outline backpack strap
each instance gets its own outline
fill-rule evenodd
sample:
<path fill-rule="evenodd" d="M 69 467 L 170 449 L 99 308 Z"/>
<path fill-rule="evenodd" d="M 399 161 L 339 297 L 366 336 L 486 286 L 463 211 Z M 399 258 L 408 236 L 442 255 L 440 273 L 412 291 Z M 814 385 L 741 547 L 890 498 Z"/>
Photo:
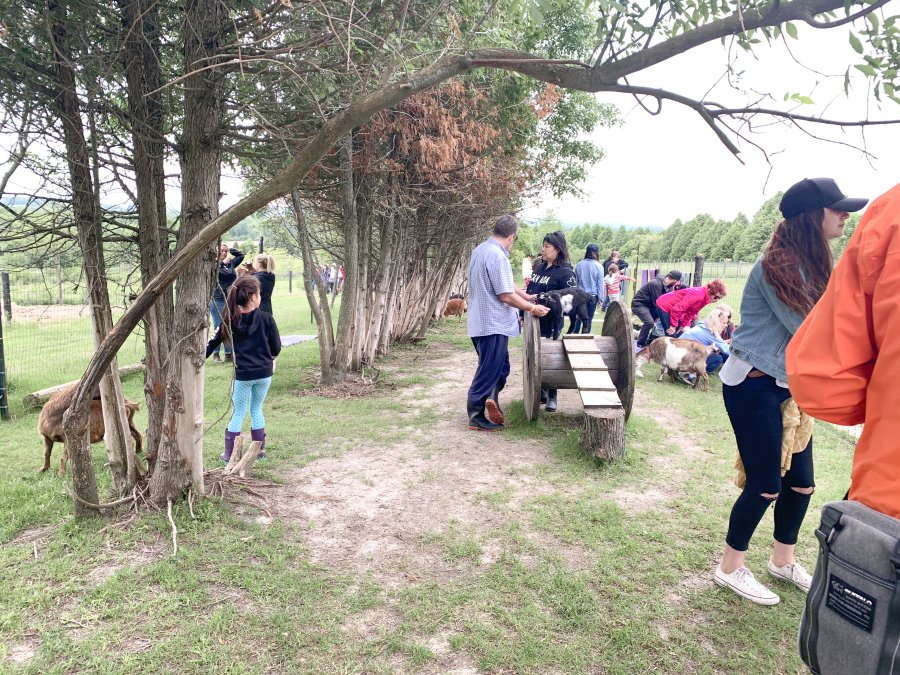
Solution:
<path fill-rule="evenodd" d="M 900 653 L 900 542 L 899 540 L 890 559 L 894 570 L 895 582 L 893 595 L 888 610 L 887 621 L 881 655 L 877 672 L 886 675 L 894 673 L 900 673 L 900 665 L 897 661 L 898 653 Z"/>

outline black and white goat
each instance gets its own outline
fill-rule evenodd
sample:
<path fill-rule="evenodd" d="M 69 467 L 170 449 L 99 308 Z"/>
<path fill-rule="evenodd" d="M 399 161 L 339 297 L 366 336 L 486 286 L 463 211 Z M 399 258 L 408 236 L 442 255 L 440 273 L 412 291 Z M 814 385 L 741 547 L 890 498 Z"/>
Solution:
<path fill-rule="evenodd" d="M 552 339 L 557 340 L 562 332 L 565 316 L 570 317 L 570 326 L 567 333 L 574 333 L 575 317 L 581 320 L 581 325 L 586 327 L 589 315 L 588 308 L 590 301 L 590 295 L 581 289 L 573 287 L 539 294 L 536 298 L 536 302 L 551 309 L 547 316 L 552 322 Z M 584 327 L 581 332 L 588 332 Z"/>

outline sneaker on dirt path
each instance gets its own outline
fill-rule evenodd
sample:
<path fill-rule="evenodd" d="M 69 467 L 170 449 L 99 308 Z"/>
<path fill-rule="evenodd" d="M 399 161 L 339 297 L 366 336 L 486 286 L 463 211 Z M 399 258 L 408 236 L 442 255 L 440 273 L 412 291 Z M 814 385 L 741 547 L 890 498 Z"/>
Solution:
<path fill-rule="evenodd" d="M 809 592 L 811 585 L 811 577 L 803 567 L 799 563 L 795 563 L 782 566 L 776 566 L 770 557 L 767 565 L 769 573 L 775 578 L 792 583 L 805 592 Z"/>
<path fill-rule="evenodd" d="M 730 589 L 739 595 L 757 604 L 764 605 L 776 605 L 781 598 L 756 580 L 752 572 L 747 567 L 741 567 L 729 574 L 724 573 L 719 565 L 714 576 L 715 583 L 719 585 Z"/>

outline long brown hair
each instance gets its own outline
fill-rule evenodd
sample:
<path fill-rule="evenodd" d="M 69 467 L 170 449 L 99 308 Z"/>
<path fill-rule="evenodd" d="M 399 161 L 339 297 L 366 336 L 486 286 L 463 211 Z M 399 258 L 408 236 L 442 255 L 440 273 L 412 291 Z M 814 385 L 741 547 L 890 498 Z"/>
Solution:
<path fill-rule="evenodd" d="M 229 288 L 226 299 L 226 304 L 222 319 L 222 339 L 231 341 L 232 335 L 232 326 L 240 323 L 240 307 L 246 305 L 254 294 L 260 294 L 260 285 L 258 279 L 250 274 L 238 278 Z"/>
<path fill-rule="evenodd" d="M 825 209 L 819 208 L 783 220 L 777 226 L 764 251 L 761 263 L 765 279 L 773 288 L 780 301 L 802 316 L 806 316 L 824 292 L 833 267 L 833 257 L 822 227 Z"/>

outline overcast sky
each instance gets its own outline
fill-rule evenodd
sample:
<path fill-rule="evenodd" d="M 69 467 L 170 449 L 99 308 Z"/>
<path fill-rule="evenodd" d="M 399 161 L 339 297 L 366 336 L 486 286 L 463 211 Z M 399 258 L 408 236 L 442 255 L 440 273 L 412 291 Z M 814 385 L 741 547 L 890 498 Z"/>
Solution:
<path fill-rule="evenodd" d="M 606 95 L 600 99 L 618 105 L 625 123 L 622 127 L 596 130 L 591 138 L 607 151 L 607 157 L 594 167 L 585 186 L 585 198 L 544 199 L 522 212 L 533 219 L 552 209 L 563 222 L 669 226 L 677 217 L 686 220 L 700 213 L 731 220 L 740 211 L 751 217 L 767 198 L 805 177 L 832 176 L 846 195 L 873 198 L 900 182 L 900 127 L 870 127 L 865 133 L 868 151 L 876 157 L 867 159 L 858 149 L 814 139 L 799 129 L 785 124 L 769 125 L 751 137 L 770 154 L 771 166 L 761 152 L 748 143 L 739 143 L 744 166 L 728 151 L 695 112 L 667 101 L 661 114 L 654 117 L 635 105 L 632 97 Z M 785 92 L 810 96 L 816 105 L 801 106 L 800 114 L 816 114 L 824 109 L 836 119 L 863 119 L 868 105 L 870 119 L 900 118 L 900 106 L 888 101 L 879 111 L 862 76 L 855 78 L 849 102 L 843 93 L 843 75 L 848 65 L 859 61 L 842 30 L 818 31 L 800 26 L 800 41 L 788 40 L 792 51 L 799 61 L 818 69 L 815 74 L 796 64 L 782 43 L 771 49 L 760 47 L 757 59 L 742 55 L 737 68 L 744 71 L 740 84 L 751 93 L 737 93 L 723 81 L 706 98 L 735 107 L 753 98 L 752 91 L 771 92 L 777 100 L 764 102 L 764 107 L 782 107 Z M 718 82 L 726 61 L 724 48 L 717 42 L 632 78 L 630 83 L 663 88 L 699 98 Z M 807 130 L 847 143 L 862 144 L 860 132 L 814 126 Z"/>

